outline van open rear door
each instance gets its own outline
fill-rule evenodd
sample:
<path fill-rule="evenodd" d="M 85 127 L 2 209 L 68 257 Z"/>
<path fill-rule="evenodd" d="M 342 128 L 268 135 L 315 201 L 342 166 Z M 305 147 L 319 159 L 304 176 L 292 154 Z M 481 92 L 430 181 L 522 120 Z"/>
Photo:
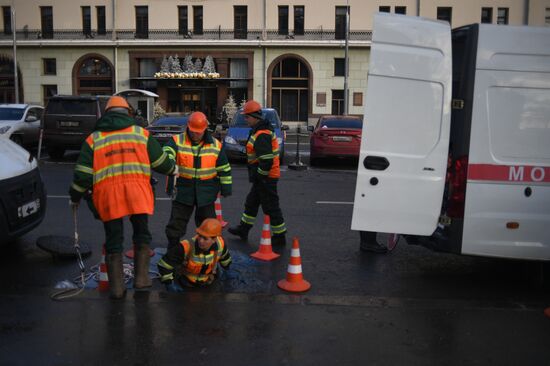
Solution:
<path fill-rule="evenodd" d="M 365 117 L 362 138 L 352 223 L 352 230 L 358 230 L 423 235 L 431 235 L 436 227 L 441 209 L 447 164 L 450 124 L 452 58 L 451 49 L 451 31 L 448 23 L 398 15 L 376 14 L 374 20 L 373 37 L 366 94 Z"/>

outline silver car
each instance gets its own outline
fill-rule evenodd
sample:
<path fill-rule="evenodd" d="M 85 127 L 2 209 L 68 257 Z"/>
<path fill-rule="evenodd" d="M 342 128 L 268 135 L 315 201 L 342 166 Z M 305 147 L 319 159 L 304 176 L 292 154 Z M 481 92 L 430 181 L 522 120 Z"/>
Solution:
<path fill-rule="evenodd" d="M 20 145 L 28 145 L 35 144 L 38 142 L 41 120 L 44 108 L 38 105 L 20 104 L 0 104 L 0 137 L 9 138 Z"/>

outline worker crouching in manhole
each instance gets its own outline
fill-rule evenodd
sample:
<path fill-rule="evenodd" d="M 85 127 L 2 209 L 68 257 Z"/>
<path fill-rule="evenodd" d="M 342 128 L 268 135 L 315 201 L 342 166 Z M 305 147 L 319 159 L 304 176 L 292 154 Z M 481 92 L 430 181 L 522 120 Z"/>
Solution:
<path fill-rule="evenodd" d="M 167 252 L 158 262 L 158 269 L 161 275 L 161 281 L 169 292 L 182 292 L 184 287 L 198 287 L 207 286 L 213 283 L 217 277 L 216 268 L 218 262 L 225 270 L 229 269 L 232 259 L 221 235 L 222 231 L 221 223 L 216 219 L 209 218 L 204 220 L 200 226 L 196 229 L 197 235 L 189 240 L 182 240 L 179 245 L 169 248 Z"/>

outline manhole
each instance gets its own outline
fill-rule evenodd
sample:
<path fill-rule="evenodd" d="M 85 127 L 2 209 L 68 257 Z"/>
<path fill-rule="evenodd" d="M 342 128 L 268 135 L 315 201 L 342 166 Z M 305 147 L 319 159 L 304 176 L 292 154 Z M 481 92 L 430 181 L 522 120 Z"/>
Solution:
<path fill-rule="evenodd" d="M 73 258 L 77 256 L 74 246 L 74 238 L 63 236 L 52 235 L 48 236 L 42 236 L 37 239 L 36 244 L 39 248 L 57 257 L 69 258 Z M 92 252 L 88 244 L 84 242 L 80 242 L 80 252 L 83 257 L 89 256 Z"/>

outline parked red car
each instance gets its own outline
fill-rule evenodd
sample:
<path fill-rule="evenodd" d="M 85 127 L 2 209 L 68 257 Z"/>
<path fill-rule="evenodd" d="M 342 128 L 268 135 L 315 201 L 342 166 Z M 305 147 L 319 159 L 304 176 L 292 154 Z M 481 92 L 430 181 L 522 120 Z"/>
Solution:
<path fill-rule="evenodd" d="M 354 116 L 328 115 L 320 117 L 316 126 L 309 126 L 308 129 L 313 132 L 310 138 L 310 163 L 313 165 L 318 162 L 320 158 L 335 157 L 359 157 L 362 127 L 362 118 Z"/>

